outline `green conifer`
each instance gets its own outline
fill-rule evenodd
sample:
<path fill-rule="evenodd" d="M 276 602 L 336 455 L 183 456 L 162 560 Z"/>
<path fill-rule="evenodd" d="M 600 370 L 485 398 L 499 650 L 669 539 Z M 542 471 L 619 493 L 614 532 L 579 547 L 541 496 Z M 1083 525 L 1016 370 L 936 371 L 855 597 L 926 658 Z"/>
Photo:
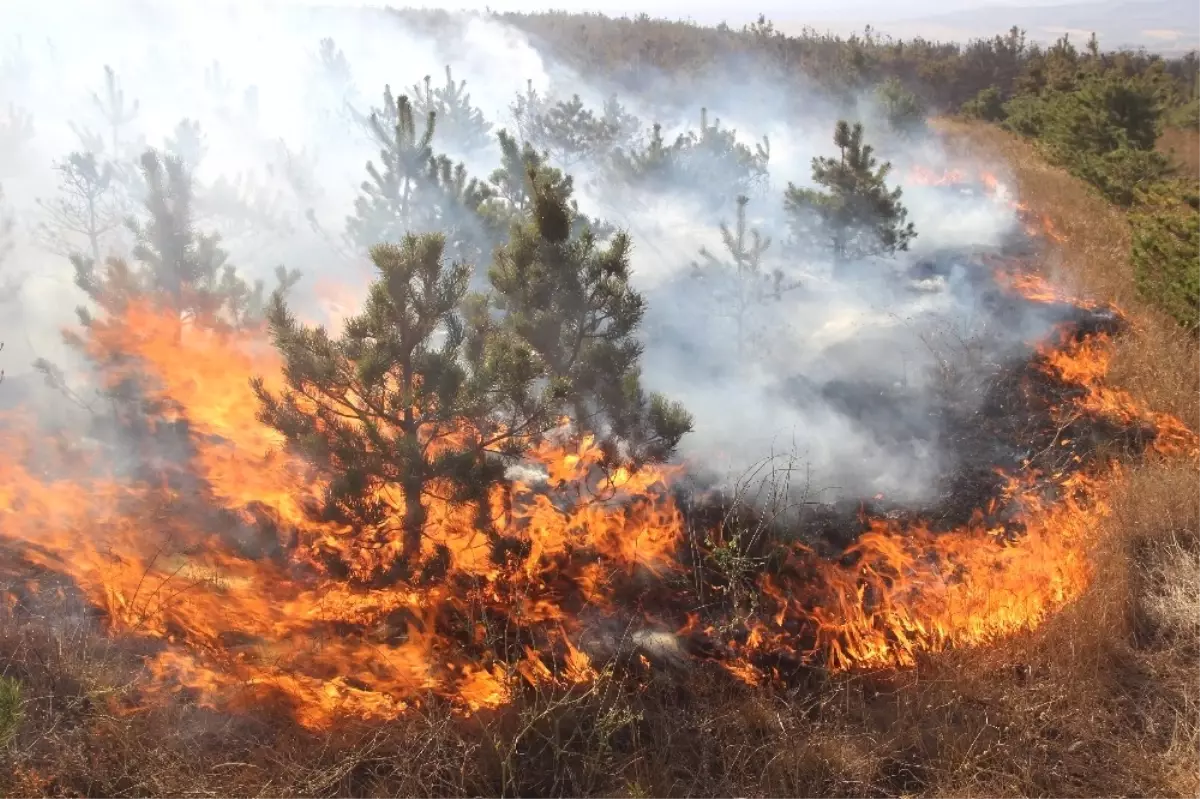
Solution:
<path fill-rule="evenodd" d="M 691 416 L 679 405 L 643 391 L 639 365 L 642 347 L 634 336 L 644 313 L 644 299 L 629 283 L 631 241 L 625 232 L 617 232 L 603 245 L 589 227 L 576 228 L 569 183 L 559 183 L 529 170 L 532 212 L 525 222 L 514 226 L 508 244 L 497 250 L 490 276 L 498 309 L 504 314 L 504 324 L 537 355 L 540 377 L 553 385 L 562 411 L 570 416 L 579 432 L 594 431 L 616 459 L 620 442 L 628 449 L 625 455 L 634 462 L 665 459 L 691 427 Z"/>
<path fill-rule="evenodd" d="M 771 245 L 770 237 L 764 237 L 758 229 L 747 228 L 746 213 L 749 198 L 743 195 L 737 198 L 736 224 L 732 229 L 723 222 L 720 226 L 723 243 L 728 253 L 728 260 L 718 257 L 703 247 L 700 252 L 703 262 L 692 264 L 696 278 L 710 284 L 720 308 L 719 313 L 735 321 L 738 358 L 744 357 L 753 336 L 752 328 L 756 311 L 769 301 L 781 299 L 783 293 L 799 287 L 799 282 L 786 282 L 782 271 L 778 269 L 768 271 L 764 268 L 763 257 Z"/>
<path fill-rule="evenodd" d="M 459 262 L 446 264 L 442 234 L 407 235 L 397 244 L 379 244 L 370 250 L 378 274 L 362 312 L 348 320 L 341 335 L 333 338 L 324 328 L 299 324 L 278 294 L 269 309 L 270 330 L 285 361 L 286 390 L 276 396 L 258 379 L 253 385 L 262 405 L 261 418 L 330 477 L 324 505 L 328 518 L 355 526 L 366 549 L 401 541 L 392 561 L 377 563 L 370 577 L 387 580 L 411 574 L 421 555 L 428 500 L 475 501 L 485 517 L 487 489 L 503 478 L 506 458 L 519 455 L 534 436 L 551 423 L 548 404 L 536 393 L 534 358 L 521 343 L 497 329 L 480 298 L 467 297 L 472 265 Z M 398 503 L 393 487 L 403 494 L 399 530 L 390 529 Z"/>
<path fill-rule="evenodd" d="M 826 190 L 800 188 L 791 183 L 787 187 L 784 204 L 792 231 L 794 246 L 831 256 L 835 275 L 842 274 L 847 263 L 854 260 L 904 251 L 916 234 L 913 224 L 906 222 L 907 210 L 901 202 L 902 190 L 898 187 L 890 190 L 885 183 L 891 169 L 891 163 L 878 164 L 871 146 L 864 144 L 862 124 L 840 121 L 835 128 L 834 141 L 840 152 L 837 158 L 817 157 L 812 161 L 814 181 Z"/>

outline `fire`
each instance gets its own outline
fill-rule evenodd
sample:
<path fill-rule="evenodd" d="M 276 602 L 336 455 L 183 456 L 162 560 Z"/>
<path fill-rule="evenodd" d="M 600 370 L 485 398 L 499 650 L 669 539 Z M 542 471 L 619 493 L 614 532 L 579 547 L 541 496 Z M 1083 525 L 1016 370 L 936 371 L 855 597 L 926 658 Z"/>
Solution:
<path fill-rule="evenodd" d="M 1006 185 L 994 174 L 985 170 L 979 170 L 971 177 L 966 169 L 948 169 L 940 173 L 919 165 L 915 165 L 907 171 L 906 179 L 911 185 L 932 186 L 973 186 L 981 189 L 995 201 L 1007 205 L 1015 214 L 1018 222 L 1029 237 L 1046 239 L 1056 244 L 1063 244 L 1068 240 L 1056 227 L 1051 218 L 1045 214 L 1036 216 L 1028 207 L 1016 200 Z"/>
<path fill-rule="evenodd" d="M 797 665 L 835 670 L 914 664 L 921 653 L 989 643 L 1036 625 L 1081 594 L 1092 578 L 1088 553 L 1118 464 L 1046 474 L 1029 467 L 1001 474 L 999 494 L 967 523 L 946 531 L 920 519 L 865 518 L 863 534 L 835 560 L 797 543 L 787 547 L 778 567 L 749 578 L 759 605 L 750 616 L 712 617 L 695 588 L 695 556 L 686 545 L 688 524 L 670 489 L 682 466 L 606 470 L 601 450 L 590 436 L 543 441 L 528 458 L 546 479 L 515 479 L 488 498 L 495 531 L 477 530 L 478 508 L 428 497 L 423 556 L 449 555 L 441 572 L 382 587 L 330 571 L 320 554 L 337 551 L 354 578 L 395 556 L 399 533 L 390 526 L 369 536 L 318 518 L 324 478 L 284 449 L 279 434 L 259 422 L 250 377 L 259 376 L 273 389 L 282 385 L 281 362 L 261 331 L 215 330 L 136 301 L 90 330 L 87 346 L 95 357 L 124 356 L 113 376 L 139 376 L 166 421 L 186 421 L 187 452 L 150 475 L 116 473 L 94 458 L 40 441 L 29 419 L 6 420 L 0 468 L 1 535 L 32 567 L 70 576 L 89 601 L 105 613 L 111 633 L 153 642 L 143 700 L 183 691 L 204 704 L 237 712 L 279 702 L 301 725 L 324 728 L 343 716 L 386 720 L 428 701 L 445 701 L 462 714 L 502 707 L 525 686 L 567 686 L 592 682 L 605 668 L 580 642 L 595 618 L 676 630 L 675 640 L 712 642 L 697 658 L 714 658 L 729 675 L 752 686 L 770 683 Z M 1102 335 L 1043 342 L 1034 353 L 1043 375 L 1073 388 L 1056 414 L 1066 422 L 1081 414 L 1154 429 L 1153 447 L 1165 455 L 1198 455 L 1197 437 L 1175 419 L 1143 410 L 1132 397 L 1105 385 L 1111 339 Z M 996 268 L 999 287 L 1030 302 L 1081 304 L 1034 276 Z M 650 585 L 660 601 L 628 604 Z"/>

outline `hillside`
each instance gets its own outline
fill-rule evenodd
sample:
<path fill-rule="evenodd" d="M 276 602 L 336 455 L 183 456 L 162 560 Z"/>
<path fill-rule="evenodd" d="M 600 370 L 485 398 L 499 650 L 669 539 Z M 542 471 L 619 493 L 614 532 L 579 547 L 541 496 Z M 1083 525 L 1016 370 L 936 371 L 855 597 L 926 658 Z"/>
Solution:
<path fill-rule="evenodd" d="M 1018 31 L 965 44 L 780 33 L 767 19 L 740 31 L 640 18 L 427 12 L 146 9 L 134 3 L 119 10 L 76 7 L 74 25 L 30 8 L 0 64 L 11 107 L 0 117 L 2 358 L 20 359 L 0 388 L 0 796 L 399 795 L 1194 796 L 1200 789 L 1200 437 L 1199 198 L 1193 160 L 1196 60 L 1025 41 Z"/>

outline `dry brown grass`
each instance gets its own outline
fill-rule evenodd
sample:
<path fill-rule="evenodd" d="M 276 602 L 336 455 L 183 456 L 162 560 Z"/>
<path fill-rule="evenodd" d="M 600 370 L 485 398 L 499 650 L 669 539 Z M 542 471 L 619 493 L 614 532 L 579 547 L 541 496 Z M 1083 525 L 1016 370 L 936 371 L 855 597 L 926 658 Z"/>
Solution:
<path fill-rule="evenodd" d="M 1141 300 L 1136 293 L 1129 254 L 1130 228 L 1124 212 L 1107 202 L 1070 174 L 1043 161 L 1029 143 L 992 125 L 954 120 L 937 120 L 936 127 L 945 134 L 952 151 L 1001 165 L 1009 171 L 1017 183 L 1021 201 L 1036 215 L 1049 218 L 1067 241 L 1049 252 L 1044 270 L 1047 276 L 1087 296 L 1118 304 L 1134 322 L 1135 332 L 1118 343 L 1111 374 L 1111 383 L 1132 393 L 1155 409 L 1176 415 L 1194 430 L 1200 428 L 1200 353 L 1195 340 L 1170 319 Z"/>
<path fill-rule="evenodd" d="M 47 598 L 41 619 L 21 620 L 0 612 L 0 672 L 20 678 L 26 689 L 26 717 L 16 738 L 0 755 L 0 793 L 7 795 L 505 795 L 1090 796 L 1196 796 L 1200 791 L 1197 661 L 1200 653 L 1200 499 L 1195 462 L 1162 461 L 1131 467 L 1110 498 L 1112 512 L 1098 532 L 1095 580 L 1085 595 L 1036 631 L 997 646 L 927 657 L 914 669 L 818 679 L 786 695 L 739 688 L 702 669 L 683 682 L 658 676 L 640 690 L 606 680 L 571 695 L 531 695 L 499 714 L 454 720 L 439 704 L 387 725 L 310 735 L 264 711 L 252 717 L 228 717 L 193 707 L 183 698 L 133 713 L 124 708 L 139 675 L 135 653 L 107 641 L 89 618 L 71 610 L 71 600 Z M 1024 144 L 992 127 L 942 122 L 955 147 L 1009 162 L 1026 202 L 1069 237 L 1048 266 L 1057 277 L 1126 308 L 1137 328 L 1117 349 L 1114 380 L 1130 391 L 1195 426 L 1200 415 L 1195 344 L 1134 296 L 1127 255 L 1128 233 L 1124 218 L 1066 174 L 1041 164 Z"/>
<path fill-rule="evenodd" d="M 1130 714 L 1109 745 L 1134 749 L 1103 768 L 1138 767 L 1139 779 L 1156 786 L 1149 795 L 1196 795 L 1200 790 L 1200 691 L 1197 686 L 1200 645 L 1200 490 L 1196 462 L 1187 459 L 1141 466 L 1127 475 L 1113 501 L 1113 514 L 1107 523 L 1096 585 L 1078 606 L 1037 635 L 1051 640 L 1078 612 L 1085 626 L 1061 640 L 1074 654 L 1081 639 L 1118 669 L 1106 679 L 1117 679 L 1120 690 L 1131 692 Z M 941 119 L 938 126 L 958 152 L 1000 160 L 1010 168 L 1023 200 L 1034 213 L 1048 217 L 1067 242 L 1052 252 L 1045 267 L 1050 276 L 1096 298 L 1116 302 L 1132 318 L 1133 332 L 1117 342 L 1110 383 L 1131 393 L 1157 410 L 1174 414 L 1195 430 L 1200 426 L 1200 355 L 1196 340 L 1136 296 L 1129 257 L 1129 228 L 1125 215 L 1063 171 L 1041 161 L 1029 143 L 992 126 Z M 1086 672 L 1073 676 L 1066 670 L 1061 677 L 1083 688 Z M 1099 693 L 1092 699 L 1104 708 L 1114 697 Z M 1060 671 L 1071 667 L 1065 660 L 1052 661 Z M 1189 152 L 1199 146 L 1193 136 Z"/>
<path fill-rule="evenodd" d="M 1191 177 L 1200 177 L 1200 129 L 1169 127 L 1164 130 L 1157 143 L 1157 149 L 1171 156 L 1183 172 Z"/>

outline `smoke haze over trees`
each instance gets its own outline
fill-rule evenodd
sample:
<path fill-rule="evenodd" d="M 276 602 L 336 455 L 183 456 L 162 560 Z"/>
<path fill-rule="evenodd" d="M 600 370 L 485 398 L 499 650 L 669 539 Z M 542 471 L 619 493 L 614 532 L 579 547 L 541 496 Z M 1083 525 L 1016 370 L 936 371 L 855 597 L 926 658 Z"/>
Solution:
<path fill-rule="evenodd" d="M 190 224 L 209 230 L 180 262 L 227 257 L 239 270 L 196 261 L 207 295 L 222 291 L 235 318 L 251 311 L 281 264 L 305 278 L 287 278 L 297 310 L 312 320 L 349 315 L 359 299 L 323 295 L 331 277 L 350 277 L 363 297 L 372 278 L 368 249 L 412 234 L 442 233 L 447 261 L 472 265 L 471 290 L 495 291 L 496 311 L 518 321 L 535 311 L 515 307 L 518 286 L 534 305 L 547 302 L 528 269 L 549 246 L 537 188 L 564 197 L 576 259 L 597 259 L 594 290 L 628 268 L 632 295 L 601 314 L 627 337 L 602 359 L 639 385 L 599 377 L 599 354 L 586 363 L 593 396 L 608 385 L 604 427 L 630 435 L 666 412 L 669 402 L 642 393 L 661 391 L 693 415 L 693 433 L 678 440 L 681 456 L 702 462 L 715 476 L 740 470 L 780 446 L 798 449 L 823 489 L 911 494 L 940 470 L 936 423 L 898 451 L 821 399 L 820 386 L 857 376 L 883 338 L 901 349 L 881 359 L 903 364 L 892 380 L 914 388 L 933 362 L 920 329 L 970 315 L 960 296 L 895 293 L 912 262 L 964 243 L 999 243 L 1014 223 L 1007 211 L 959 205 L 960 222 L 946 226 L 943 196 L 905 183 L 909 166 L 939 162 L 938 145 L 922 128 L 924 111 L 970 103 L 1045 141 L 1090 175 L 1118 156 L 1129 169 L 1153 169 L 1154 110 L 1131 87 L 1118 97 L 1089 77 L 1060 124 L 1034 106 L 1073 88 L 1075 50 L 1027 45 L 1018 31 L 963 47 L 872 38 L 785 37 L 764 20 L 741 31 L 585 17 L 573 32 L 562 15 L 458 17 L 410 12 L 296 10 L 276 19 L 260 9 L 234 12 L 242 33 L 217 32 L 220 18 L 188 10 L 136 12 L 131 5 L 96 23 L 113 32 L 102 48 L 83 42 L 83 18 L 31 21 L 59 34 L 49 46 L 14 38 L 4 77 L 13 101 L 5 121 L 7 197 L 22 204 L 21 264 L 44 263 L 22 293 L 22 305 L 51 312 L 60 306 L 62 254 L 75 255 L 80 286 L 92 286 L 95 274 L 124 275 L 109 257 L 141 259 L 150 252 L 124 222 L 155 191 L 139 161 L 154 146 L 191 181 Z M 1195 93 L 1194 69 L 1138 54 L 1105 55 L 1107 74 L 1124 70 L 1172 103 Z M 1091 108 L 1106 103 L 1129 109 L 1117 139 L 1078 140 Z M 184 31 L 195 45 L 167 52 L 144 34 Z M 555 380 L 574 369 L 543 345 L 537 353 Z M 39 356 L 57 348 L 51 328 L 27 332 Z M 747 317 L 774 334 L 747 348 Z M 531 212 L 542 227 L 543 243 L 523 242 Z M 801 374 L 818 390 L 801 395 L 782 387 Z M 260 60 L 250 40 L 266 35 L 272 59 Z M 658 45 L 687 40 L 692 52 Z M 1123 153 L 1148 153 L 1139 167 Z M 898 317 L 912 333 L 892 335 Z M 537 341 L 531 316 L 523 335 Z M 512 69 L 489 69 L 500 58 Z"/>

